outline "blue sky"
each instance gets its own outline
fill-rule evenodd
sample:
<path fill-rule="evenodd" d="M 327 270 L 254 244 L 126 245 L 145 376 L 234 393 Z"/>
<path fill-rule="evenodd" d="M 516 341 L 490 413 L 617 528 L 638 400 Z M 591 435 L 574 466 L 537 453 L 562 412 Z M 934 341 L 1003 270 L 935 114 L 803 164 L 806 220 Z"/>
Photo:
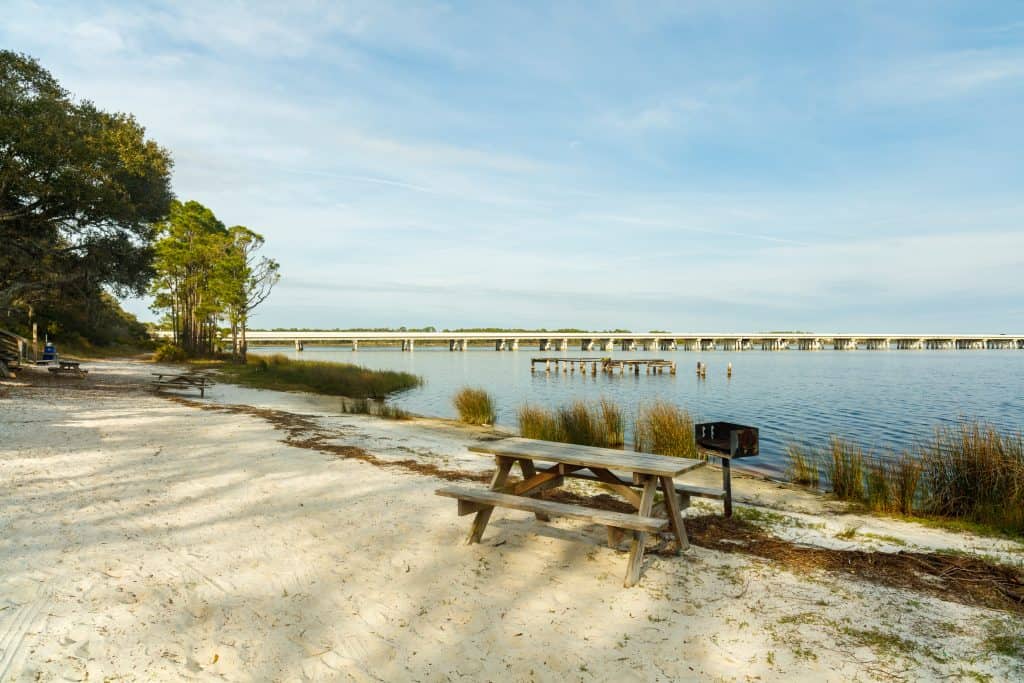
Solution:
<path fill-rule="evenodd" d="M 477 325 L 709 330 L 1024 331 L 1024 5 L 1018 2 L 383 3 L 32 2 L 4 0 L 0 45 L 34 55 L 72 91 L 108 109 L 132 112 L 175 157 L 175 193 L 208 204 L 227 224 L 245 224 L 268 237 L 267 252 L 282 263 L 283 281 L 256 317 L 257 326 Z M 131 309 L 150 319 L 144 302 L 132 301 Z"/>

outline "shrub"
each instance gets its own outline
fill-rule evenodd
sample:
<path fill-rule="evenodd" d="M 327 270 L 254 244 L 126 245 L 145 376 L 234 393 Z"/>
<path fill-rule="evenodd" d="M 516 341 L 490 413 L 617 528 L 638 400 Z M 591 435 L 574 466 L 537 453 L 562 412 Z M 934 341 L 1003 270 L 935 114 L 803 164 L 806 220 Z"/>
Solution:
<path fill-rule="evenodd" d="M 635 449 L 640 452 L 646 452 L 681 457 L 700 458 L 695 439 L 694 424 L 691 416 L 686 410 L 664 401 L 658 401 L 648 406 L 641 406 L 636 422 L 634 433 Z"/>
<path fill-rule="evenodd" d="M 483 389 L 464 387 L 452 399 L 461 421 L 469 424 L 482 425 L 493 425 L 497 418 L 495 405 L 491 396 Z"/>
<path fill-rule="evenodd" d="M 154 362 L 182 362 L 187 359 L 187 355 L 184 349 L 171 343 L 165 343 L 156 349 L 153 355 Z"/>
<path fill-rule="evenodd" d="M 796 484 L 817 488 L 820 484 L 820 474 L 817 455 L 800 445 L 796 444 L 789 444 L 786 449 L 787 459 L 787 477 Z"/>

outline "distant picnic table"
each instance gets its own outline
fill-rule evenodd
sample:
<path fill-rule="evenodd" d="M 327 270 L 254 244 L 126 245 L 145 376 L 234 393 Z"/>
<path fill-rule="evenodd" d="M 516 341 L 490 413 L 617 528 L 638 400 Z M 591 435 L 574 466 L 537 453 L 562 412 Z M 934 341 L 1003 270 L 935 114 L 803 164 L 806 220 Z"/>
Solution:
<path fill-rule="evenodd" d="M 497 467 L 489 489 L 458 486 L 446 486 L 436 490 L 436 494 L 458 500 L 458 515 L 475 514 L 466 543 L 479 543 L 495 506 L 533 512 L 538 520 L 545 521 L 557 516 L 579 519 L 607 526 L 609 546 L 616 549 L 628 531 L 632 536 L 624 586 L 636 585 L 640 575 L 647 536 L 670 528 L 677 542 L 677 552 L 689 547 L 681 512 L 689 503 L 689 495 L 716 494 L 713 490 L 698 489 L 689 491 L 675 482 L 675 477 L 705 465 L 706 461 L 520 438 L 506 438 L 484 445 L 470 447 L 470 451 L 494 456 Z M 541 499 L 534 496 L 545 490 L 562 486 L 566 477 L 582 479 L 603 483 L 637 509 L 634 514 L 611 511 Z M 655 493 L 660 488 L 664 495 L 665 518 L 653 515 Z M 509 483 L 510 472 L 517 463 L 521 471 L 523 480 Z M 627 474 L 625 479 L 614 472 Z"/>
<path fill-rule="evenodd" d="M 206 375 L 196 372 L 187 372 L 183 373 L 173 372 L 150 373 L 158 379 L 151 381 L 151 385 L 158 391 L 165 388 L 180 389 L 198 389 L 202 398 L 205 394 L 205 389 L 214 385 L 214 382 Z"/>
<path fill-rule="evenodd" d="M 80 362 L 67 360 L 59 360 L 57 366 L 52 366 L 47 368 L 50 373 L 64 375 L 79 377 L 83 377 L 89 372 L 80 368 Z"/>

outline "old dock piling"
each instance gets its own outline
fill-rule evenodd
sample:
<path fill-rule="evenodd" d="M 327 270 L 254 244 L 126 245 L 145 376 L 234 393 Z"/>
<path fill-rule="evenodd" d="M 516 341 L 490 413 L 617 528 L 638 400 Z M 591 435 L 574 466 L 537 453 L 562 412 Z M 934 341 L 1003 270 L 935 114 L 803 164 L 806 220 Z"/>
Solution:
<path fill-rule="evenodd" d="M 663 374 L 667 369 L 670 375 L 675 375 L 677 371 L 676 362 L 665 359 L 637 359 L 633 360 L 617 359 L 606 357 L 536 357 L 531 359 L 531 373 L 536 372 L 538 364 L 543 365 L 545 373 L 576 373 L 577 367 L 582 374 L 587 374 L 589 364 L 589 372 L 596 376 L 599 370 L 607 374 L 613 374 L 617 371 L 621 375 L 631 372 L 635 375 L 639 375 L 642 366 L 647 374 Z"/>

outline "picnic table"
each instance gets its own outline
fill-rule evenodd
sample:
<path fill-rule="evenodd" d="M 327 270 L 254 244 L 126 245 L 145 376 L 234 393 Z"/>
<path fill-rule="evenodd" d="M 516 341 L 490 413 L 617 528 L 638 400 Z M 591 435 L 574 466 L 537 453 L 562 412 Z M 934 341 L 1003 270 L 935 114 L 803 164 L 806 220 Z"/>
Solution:
<path fill-rule="evenodd" d="M 89 372 L 80 368 L 80 362 L 67 360 L 59 360 L 57 366 L 52 366 L 47 368 L 49 372 L 54 374 L 69 375 L 79 377 L 83 377 Z"/>
<path fill-rule="evenodd" d="M 494 456 L 497 467 L 488 490 L 454 485 L 436 489 L 435 494 L 458 500 L 458 515 L 475 514 L 466 543 L 479 543 L 495 506 L 533 512 L 538 520 L 547 521 L 556 516 L 579 519 L 608 527 L 608 544 L 616 549 L 627 532 L 632 534 L 624 586 L 633 586 L 639 580 L 647 535 L 670 529 L 677 542 L 677 553 L 689 547 L 681 512 L 689 503 L 688 493 L 680 491 L 674 479 L 686 472 L 704 466 L 706 461 L 520 438 L 508 438 L 489 443 L 470 447 L 470 451 Z M 631 514 L 536 498 L 541 491 L 562 486 L 566 477 L 600 482 L 625 499 L 637 511 Z M 664 495 L 664 517 L 654 515 L 655 494 L 660 487 Z M 517 463 L 523 479 L 509 483 L 509 474 Z M 614 472 L 627 474 L 625 479 Z"/>
<path fill-rule="evenodd" d="M 188 389 L 198 389 L 201 397 L 204 397 L 206 388 L 214 385 L 214 382 L 206 375 L 196 372 L 176 373 L 162 372 L 150 373 L 158 379 L 151 381 L 151 385 L 158 391 L 165 388 Z"/>

